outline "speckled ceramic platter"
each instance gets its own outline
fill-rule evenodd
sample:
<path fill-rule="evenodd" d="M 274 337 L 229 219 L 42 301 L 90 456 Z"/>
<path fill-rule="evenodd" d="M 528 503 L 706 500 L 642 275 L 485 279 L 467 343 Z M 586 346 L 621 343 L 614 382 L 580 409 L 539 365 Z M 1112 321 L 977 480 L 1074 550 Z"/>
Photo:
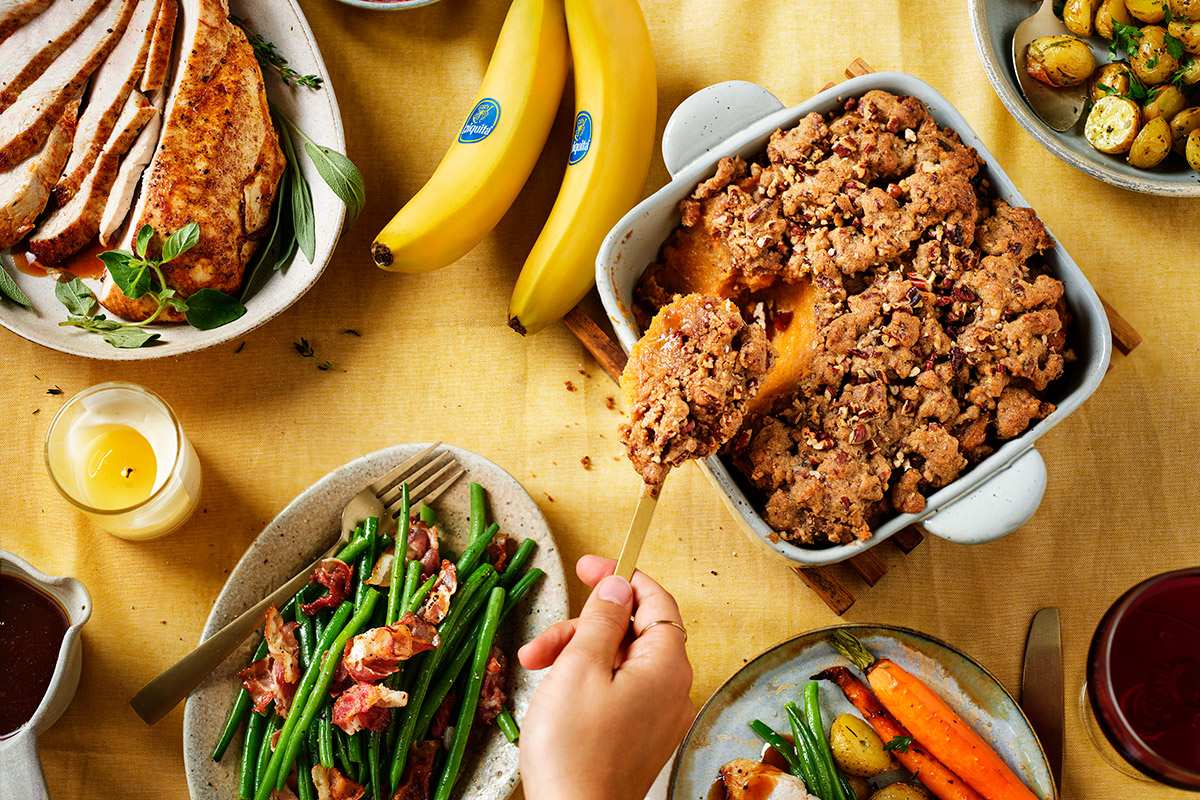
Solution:
<path fill-rule="evenodd" d="M 257 538 L 235 568 L 215 602 L 202 635 L 210 635 L 307 564 L 336 539 L 343 507 L 361 488 L 429 445 L 406 444 L 375 451 L 331 472 L 291 502 Z M 553 537 L 537 505 L 517 481 L 498 466 L 483 457 L 455 447 L 446 447 L 466 470 L 466 475 L 434 503 L 441 534 L 452 549 L 461 550 L 468 525 L 468 482 L 478 482 L 487 489 L 490 516 L 508 534 L 518 539 L 532 538 L 539 544 L 531 563 L 547 574 L 501 631 L 501 644 L 514 664 L 510 707 L 520 722 L 540 678 L 540 673 L 530 673 L 516 666 L 515 648 L 552 624 L 568 617 L 568 597 L 561 558 Z M 260 637 L 252 637 L 189 696 L 184 713 L 183 744 L 187 780 L 193 800 L 234 800 L 237 796 L 237 768 L 241 742 L 237 739 L 220 763 L 214 763 L 209 756 L 238 689 L 236 673 L 248 662 Z M 518 783 L 518 750 L 496 731 L 481 748 L 474 739 L 468 750 L 455 796 L 459 800 L 505 800 Z"/>
<path fill-rule="evenodd" d="M 8 256 L 1 260 L 32 303 L 30 310 L 0 298 L 0 325 L 35 343 L 70 354 L 103 360 L 130 361 L 174 356 L 211 347 L 245 335 L 287 309 L 315 284 L 331 257 L 341 230 L 346 208 L 316 172 L 310 160 L 301 157 L 301 169 L 311 188 L 314 207 L 316 248 L 312 263 L 298 251 L 290 262 L 263 282 L 260 277 L 245 303 L 247 313 L 238 320 L 207 332 L 179 324 L 154 324 L 150 329 L 162 335 L 154 345 L 133 349 L 115 349 L 100 337 L 77 328 L 58 326 L 68 315 L 54 296 L 54 283 L 49 277 L 35 277 L 15 270 Z M 297 0 L 229 0 L 230 12 L 246 20 L 248 27 L 275 44 L 291 66 L 303 74 L 318 74 L 326 81 L 320 90 L 284 86 L 273 72 L 266 75 L 267 94 L 272 103 L 289 116 L 315 142 L 345 153 L 345 138 L 337 100 L 318 46 Z M 181 0 L 177 42 L 196 28 L 198 0 Z M 100 282 L 86 281 L 95 292 Z"/>
<path fill-rule="evenodd" d="M 696 717 L 673 768 L 668 796 L 672 800 L 706 800 L 720 766 L 736 758 L 758 758 L 763 744 L 747 725 L 757 717 L 777 730 L 788 730 L 783 703 L 797 699 L 809 677 L 828 667 L 848 664 L 828 643 L 834 631 L 848 628 L 877 658 L 889 658 L 925 682 L 990 743 L 1040 800 L 1058 800 L 1043 750 L 1019 706 L 991 674 L 963 652 L 932 637 L 908 629 L 878 625 L 846 625 L 816 630 L 785 641 L 754 658 L 715 691 Z M 825 729 L 841 713 L 858 713 L 834 685 L 822 682 L 820 693 Z"/>
<path fill-rule="evenodd" d="M 1060 133 L 1047 126 L 1032 110 L 1018 86 L 1012 60 L 1012 38 L 1019 23 L 1037 10 L 1037 5 L 1024 0 L 969 0 L 969 13 L 975 44 L 985 71 L 996 93 L 1013 117 L 1044 147 L 1067 164 L 1097 179 L 1128 190 L 1155 195 L 1200 197 L 1200 174 L 1190 168 L 1182 158 L 1173 154 L 1157 167 L 1149 171 L 1130 166 L 1123 157 L 1104 154 L 1091 147 L 1084 135 L 1085 114 L 1072 129 Z M 1108 62 L 1107 42 L 1097 36 L 1088 41 L 1100 66 Z"/>

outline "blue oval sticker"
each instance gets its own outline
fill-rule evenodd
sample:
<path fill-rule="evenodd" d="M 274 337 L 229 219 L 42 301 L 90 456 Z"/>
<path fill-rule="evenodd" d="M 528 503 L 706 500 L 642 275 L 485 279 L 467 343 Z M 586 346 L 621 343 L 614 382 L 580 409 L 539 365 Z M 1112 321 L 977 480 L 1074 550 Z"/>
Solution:
<path fill-rule="evenodd" d="M 589 152 L 592 140 L 593 126 L 592 118 L 588 112 L 582 111 L 577 114 L 575 122 L 574 133 L 568 164 L 573 165 L 581 161 Z"/>
<path fill-rule="evenodd" d="M 457 140 L 462 143 L 473 143 L 481 141 L 491 134 L 498 124 L 501 110 L 498 102 L 490 98 L 484 98 L 478 102 L 472 110 L 462 128 Z"/>

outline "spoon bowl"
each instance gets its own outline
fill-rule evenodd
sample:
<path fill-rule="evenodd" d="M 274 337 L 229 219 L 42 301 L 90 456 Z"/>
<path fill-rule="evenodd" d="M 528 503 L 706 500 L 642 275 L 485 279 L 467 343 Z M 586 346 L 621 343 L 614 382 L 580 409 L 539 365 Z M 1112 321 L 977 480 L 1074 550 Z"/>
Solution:
<path fill-rule="evenodd" d="M 1052 88 L 1031 77 L 1026 68 L 1026 52 L 1030 43 L 1043 36 L 1073 35 L 1053 12 L 1053 0 L 1042 0 L 1041 6 L 1018 26 L 1013 36 L 1013 62 L 1016 75 L 1024 96 L 1035 113 L 1051 128 L 1060 132 L 1069 130 L 1074 127 L 1082 115 L 1086 104 L 1087 83 L 1072 87 Z"/>

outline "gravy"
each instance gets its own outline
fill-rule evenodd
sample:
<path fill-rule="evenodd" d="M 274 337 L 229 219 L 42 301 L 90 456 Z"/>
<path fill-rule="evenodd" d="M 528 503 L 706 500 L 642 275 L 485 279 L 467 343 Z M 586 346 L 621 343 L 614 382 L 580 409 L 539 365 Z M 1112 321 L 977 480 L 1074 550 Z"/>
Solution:
<path fill-rule="evenodd" d="M 31 719 L 43 699 L 55 670 L 62 642 L 70 623 L 67 613 L 57 600 L 21 578 L 10 574 L 0 574 L 0 738 L 7 737 Z"/>

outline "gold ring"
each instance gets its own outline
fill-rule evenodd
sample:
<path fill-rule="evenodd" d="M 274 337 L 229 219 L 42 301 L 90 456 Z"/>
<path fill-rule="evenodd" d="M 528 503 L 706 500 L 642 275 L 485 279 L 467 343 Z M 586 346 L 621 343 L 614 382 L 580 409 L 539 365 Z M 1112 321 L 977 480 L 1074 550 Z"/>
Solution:
<path fill-rule="evenodd" d="M 688 633 L 682 624 L 673 620 L 662 619 L 650 623 L 644 627 L 638 635 L 639 638 L 656 625 L 665 624 L 672 626 L 683 632 L 685 645 L 688 638 Z"/>

